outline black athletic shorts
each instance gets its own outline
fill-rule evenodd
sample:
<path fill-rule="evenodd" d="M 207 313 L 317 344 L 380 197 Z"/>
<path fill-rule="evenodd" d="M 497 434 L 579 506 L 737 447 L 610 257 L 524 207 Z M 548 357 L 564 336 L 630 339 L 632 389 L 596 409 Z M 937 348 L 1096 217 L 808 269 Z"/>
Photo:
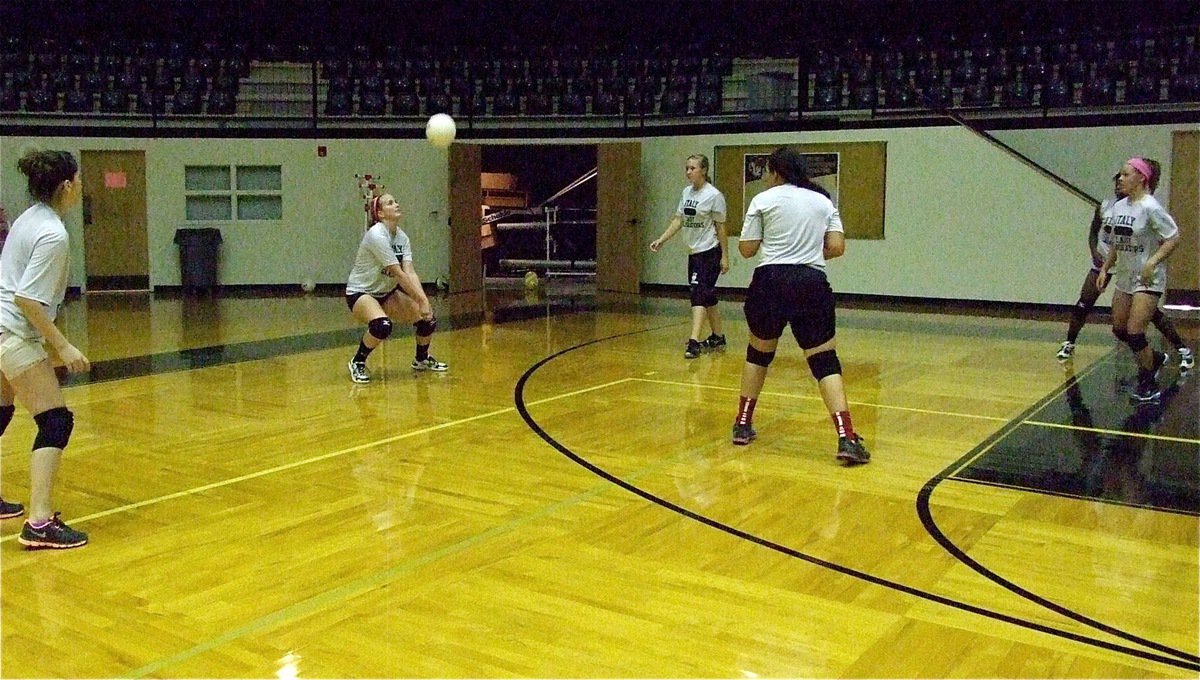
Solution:
<path fill-rule="evenodd" d="M 360 292 L 355 292 L 353 293 L 347 292 L 345 296 L 346 301 L 350 310 L 353 311 L 354 306 L 358 299 L 368 293 Z M 385 301 L 394 293 L 401 290 L 398 284 L 393 290 L 386 294 L 381 296 L 377 295 L 372 296 L 379 302 L 381 306 L 384 305 Z"/>
<path fill-rule="evenodd" d="M 790 325 L 793 335 L 802 349 L 809 349 L 821 345 L 834 337 L 836 324 L 833 292 L 822 269 L 805 265 L 781 265 L 763 265 L 755 269 L 744 306 L 745 314 L 750 331 L 758 338 L 766 340 L 778 339 L 786 326 Z"/>
<path fill-rule="evenodd" d="M 688 281 L 692 296 L 692 306 L 711 306 L 717 304 L 715 293 L 716 284 L 720 274 L 721 250 L 720 246 L 716 246 L 706 251 L 690 254 L 688 260 Z"/>

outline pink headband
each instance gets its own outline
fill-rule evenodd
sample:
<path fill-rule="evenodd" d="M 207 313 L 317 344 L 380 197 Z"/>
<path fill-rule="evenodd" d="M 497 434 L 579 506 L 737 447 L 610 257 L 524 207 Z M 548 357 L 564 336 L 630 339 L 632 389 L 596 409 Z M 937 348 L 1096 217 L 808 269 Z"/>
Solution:
<path fill-rule="evenodd" d="M 1135 157 L 1129 159 L 1126 163 L 1142 174 L 1148 184 L 1153 177 L 1153 173 L 1150 165 L 1142 158 Z"/>
<path fill-rule="evenodd" d="M 373 221 L 378 221 L 379 217 L 379 207 L 381 196 L 372 197 L 370 204 L 370 216 Z"/>

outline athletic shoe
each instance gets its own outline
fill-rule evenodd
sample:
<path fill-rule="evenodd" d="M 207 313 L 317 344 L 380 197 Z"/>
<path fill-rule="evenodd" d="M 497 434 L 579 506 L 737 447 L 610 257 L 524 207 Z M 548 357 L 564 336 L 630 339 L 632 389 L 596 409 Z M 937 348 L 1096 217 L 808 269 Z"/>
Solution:
<path fill-rule="evenodd" d="M 711 350 L 722 350 L 726 348 L 727 342 L 724 335 L 711 334 L 704 342 L 705 347 Z"/>
<path fill-rule="evenodd" d="M 425 371 L 443 372 L 448 370 L 448 364 L 438 361 L 431 355 L 424 360 L 418 360 L 414 359 L 411 365 L 412 370 Z"/>
<path fill-rule="evenodd" d="M 21 516 L 24 512 L 24 505 L 17 503 L 10 503 L 0 498 L 0 519 L 7 519 Z"/>
<path fill-rule="evenodd" d="M 732 431 L 732 442 L 736 445 L 746 445 L 758 437 L 755 430 L 750 424 L 742 425 L 734 424 Z"/>
<path fill-rule="evenodd" d="M 856 435 L 853 438 L 839 437 L 838 444 L 837 459 L 848 466 L 868 463 L 870 460 L 870 454 L 865 448 L 863 439 Z"/>
<path fill-rule="evenodd" d="M 1137 389 L 1131 392 L 1130 397 L 1131 401 L 1138 403 L 1146 403 L 1155 401 L 1161 396 L 1161 392 L 1154 380 L 1150 379 L 1140 383 Z"/>
<path fill-rule="evenodd" d="M 368 383 L 371 379 L 365 363 L 352 360 L 348 363 L 348 367 L 351 379 L 355 383 Z"/>
<path fill-rule="evenodd" d="M 1192 369 L 1195 364 L 1195 359 L 1194 352 L 1189 348 L 1183 347 L 1178 349 L 1180 356 L 1180 360 L 1179 367 L 1181 371 L 1186 371 Z"/>
<path fill-rule="evenodd" d="M 17 540 L 29 549 L 63 549 L 79 547 L 85 545 L 88 541 L 88 534 L 69 528 L 59 517 L 59 513 L 55 513 L 51 519 L 40 527 L 36 528 L 27 520 L 24 524 Z"/>
<path fill-rule="evenodd" d="M 693 359 L 701 355 L 703 349 L 701 343 L 698 341 L 693 339 L 689 339 L 685 350 L 684 357 L 687 359 Z"/>
<path fill-rule="evenodd" d="M 1066 341 L 1062 343 L 1062 344 L 1055 357 L 1060 361 L 1065 361 L 1071 359 L 1074 353 L 1075 346 L 1074 342 Z"/>

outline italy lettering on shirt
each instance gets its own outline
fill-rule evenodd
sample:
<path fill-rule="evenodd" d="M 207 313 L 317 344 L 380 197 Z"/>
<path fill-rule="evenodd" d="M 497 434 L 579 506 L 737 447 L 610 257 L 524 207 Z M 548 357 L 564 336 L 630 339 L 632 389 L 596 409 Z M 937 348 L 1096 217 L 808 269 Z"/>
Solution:
<path fill-rule="evenodd" d="M 1117 225 L 1113 227 L 1112 232 L 1114 239 L 1113 245 L 1118 252 L 1122 252 L 1137 253 L 1144 252 L 1144 246 L 1134 243 L 1133 230 L 1131 226 L 1122 223 L 1121 216 L 1119 216 Z"/>
<path fill-rule="evenodd" d="M 1132 228 L 1136 222 L 1136 217 L 1132 215 L 1114 215 L 1112 223 L 1115 226 L 1123 226 Z"/>
<path fill-rule="evenodd" d="M 699 228 L 703 226 L 703 221 L 697 218 L 697 208 L 700 202 L 695 199 L 685 199 L 683 210 L 685 228 Z"/>

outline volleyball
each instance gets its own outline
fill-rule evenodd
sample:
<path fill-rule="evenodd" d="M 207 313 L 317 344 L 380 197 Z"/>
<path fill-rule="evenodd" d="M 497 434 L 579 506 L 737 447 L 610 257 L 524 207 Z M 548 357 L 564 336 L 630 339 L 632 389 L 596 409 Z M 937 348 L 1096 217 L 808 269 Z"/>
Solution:
<path fill-rule="evenodd" d="M 524 281 L 525 288 L 530 290 L 538 288 L 539 283 L 539 278 L 536 272 L 530 271 L 525 274 Z"/>
<path fill-rule="evenodd" d="M 301 284 L 301 289 L 306 293 L 312 293 L 315 289 L 316 285 L 314 281 L 310 279 L 305 279 Z"/>
<path fill-rule="evenodd" d="M 426 136 L 430 143 L 439 148 L 447 148 L 454 141 L 456 134 L 456 125 L 454 119 L 450 116 L 444 113 L 438 113 L 431 116 L 428 121 L 426 127 Z"/>

